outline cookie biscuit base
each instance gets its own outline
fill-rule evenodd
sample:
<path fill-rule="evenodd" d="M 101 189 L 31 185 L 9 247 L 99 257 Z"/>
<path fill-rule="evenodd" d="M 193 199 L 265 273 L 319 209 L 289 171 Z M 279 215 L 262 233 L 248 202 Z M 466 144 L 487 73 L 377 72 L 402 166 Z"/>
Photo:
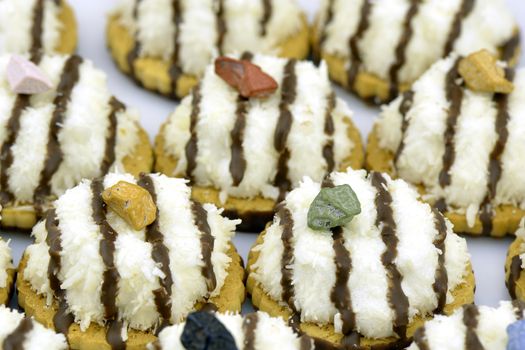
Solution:
<path fill-rule="evenodd" d="M 394 154 L 389 150 L 384 149 L 380 147 L 379 143 L 377 126 L 375 126 L 369 136 L 368 140 L 365 167 L 370 170 L 385 172 L 392 176 L 397 175 L 393 165 Z M 514 233 L 517 229 L 521 220 L 525 215 L 525 210 L 509 205 L 501 205 L 493 209 L 495 213 L 492 219 L 493 226 L 491 236 L 496 237 L 502 237 L 508 234 Z M 476 218 L 474 226 L 470 227 L 467 222 L 466 215 L 452 212 L 444 212 L 445 216 L 453 223 L 455 232 L 466 233 L 474 235 L 481 235 L 483 231 L 483 226 L 478 214 Z M 419 193 L 424 195 L 425 191 L 423 186 L 418 186 Z"/>
<path fill-rule="evenodd" d="M 254 307 L 275 317 L 281 317 L 287 321 L 291 315 L 291 310 L 271 298 L 251 274 L 253 267 L 259 257 L 259 252 L 255 252 L 252 248 L 249 253 L 247 271 L 249 275 L 246 283 L 248 293 L 251 297 Z M 445 305 L 444 310 L 444 314 L 449 315 L 456 309 L 466 304 L 470 304 L 474 302 L 475 281 L 471 265 L 467 265 L 467 273 L 462 284 L 458 285 L 451 293 L 454 298 L 452 303 Z M 320 325 L 310 322 L 300 322 L 300 329 L 310 336 L 322 339 L 338 345 L 340 344 L 342 337 L 342 333 L 336 333 L 332 324 Z M 367 338 L 360 336 L 360 349 L 393 348 L 404 348 L 406 341 L 401 341 L 395 337 L 376 339 Z M 410 340 L 418 328 L 422 326 L 424 322 L 433 317 L 428 317 L 416 316 L 407 327 L 407 338 Z M 263 243 L 265 232 L 261 232 L 254 246 Z"/>
<path fill-rule="evenodd" d="M 267 222 L 271 221 L 273 216 L 276 200 L 265 198 L 258 196 L 251 198 L 228 197 L 223 204 L 219 198 L 220 191 L 211 187 L 205 187 L 193 186 L 192 193 L 192 198 L 201 203 L 212 203 L 225 209 L 223 214 L 231 218 L 241 218 L 243 222 L 238 226 L 237 230 L 256 232 L 262 230 Z M 169 176 L 176 176 L 183 177 L 185 174 L 175 174 L 178 159 L 165 151 L 164 131 L 165 123 L 156 138 L 154 148 L 156 158 L 155 171 L 163 173 Z M 356 169 L 362 168 L 364 160 L 364 151 L 361 138 L 359 131 L 350 119 L 345 119 L 345 122 L 348 126 L 347 130 L 348 138 L 353 142 L 354 146 L 351 153 L 342 163 L 339 170 L 344 171 L 349 167 Z"/>
<path fill-rule="evenodd" d="M 133 78 L 144 87 L 167 96 L 173 97 L 172 82 L 169 72 L 170 62 L 160 58 L 140 57 L 133 62 L 134 73 Z M 130 34 L 128 29 L 120 24 L 120 19 L 118 15 L 114 15 L 109 18 L 106 33 L 108 46 L 114 59 L 121 71 L 131 76 L 131 71 L 128 60 L 128 56 L 134 48 L 135 42 L 135 38 Z M 295 35 L 279 45 L 281 56 L 289 58 L 293 58 L 302 59 L 306 58 L 309 52 L 309 31 L 306 17 L 303 16 L 303 28 Z M 199 78 L 193 75 L 186 74 L 182 74 L 178 79 L 176 83 L 176 93 L 174 97 L 179 98 L 186 96 L 197 83 Z"/>
<path fill-rule="evenodd" d="M 8 268 L 10 269 L 7 269 L 7 280 L 6 285 L 4 288 L 0 288 L 0 304 L 5 305 L 9 303 L 10 298 L 12 294 L 12 290 L 14 283 L 16 270 L 12 268 Z"/>
<path fill-rule="evenodd" d="M 153 162 L 153 157 L 152 150 L 147 133 L 139 125 L 139 140 L 137 145 L 132 154 L 125 156 L 122 162 L 126 171 L 132 174 L 136 177 L 142 172 L 149 173 L 152 168 Z M 32 203 L 18 203 L 15 205 L 8 205 L 3 207 L 1 213 L 2 220 L 1 222 L 1 226 L 10 228 L 14 228 L 24 230 L 30 230 L 36 223 L 38 218 Z M 50 198 L 49 201 L 50 202 L 55 198 Z"/>
<path fill-rule="evenodd" d="M 357 74 L 353 88 L 349 86 L 347 68 L 347 58 L 332 54 L 327 53 L 319 49 L 319 36 L 316 28 L 319 28 L 315 23 L 311 28 L 311 36 L 313 50 L 315 57 L 319 57 L 327 63 L 330 77 L 332 80 L 346 89 L 353 92 L 361 98 L 376 103 L 386 102 L 391 98 L 390 93 L 390 82 L 379 77 L 372 73 L 361 70 Z M 512 66 L 516 65 L 520 56 L 520 47 L 518 46 L 515 51 L 513 57 L 509 63 Z M 401 82 L 397 88 L 400 93 L 408 90 L 413 82 Z"/>
<path fill-rule="evenodd" d="M 58 15 L 59 21 L 61 22 L 62 26 L 60 30 L 60 39 L 58 45 L 55 49 L 56 52 L 62 54 L 71 54 L 75 51 L 77 44 L 77 25 L 75 17 L 73 10 L 69 4 L 65 0 L 61 0 L 60 11 Z"/>
<path fill-rule="evenodd" d="M 512 261 L 514 257 L 523 253 L 521 246 L 524 242 L 521 238 L 516 238 L 509 247 L 509 248 L 505 263 L 505 281 L 508 283 L 510 275 L 510 269 Z M 519 277 L 515 283 L 515 288 L 516 298 L 519 300 L 525 301 L 525 274 L 522 269 Z"/>
<path fill-rule="evenodd" d="M 228 252 L 231 262 L 227 270 L 228 274 L 219 295 L 208 300 L 217 306 L 219 312 L 240 312 L 242 304 L 245 298 L 245 288 L 243 283 L 244 277 L 244 270 L 242 266 L 241 259 L 234 247 L 231 244 Z M 19 269 L 20 277 L 17 282 L 18 300 L 20 305 L 28 316 L 33 317 L 47 328 L 54 329 L 53 322 L 53 318 L 58 308 L 55 299 L 51 307 L 47 307 L 45 296 L 37 294 L 31 287 L 30 283 L 23 278 L 24 270 L 27 264 L 28 256 L 24 255 L 20 263 Z M 85 332 L 81 331 L 78 323 L 73 323 L 70 327 L 67 336 L 68 341 L 71 349 L 92 350 L 112 350 L 106 339 L 106 329 L 98 324 L 92 322 Z M 156 340 L 156 338 L 152 332 L 147 332 L 129 329 L 128 332 L 128 338 L 126 342 L 126 348 L 129 350 L 138 350 L 145 349 L 147 344 Z M 203 303 L 198 303 L 194 306 L 196 310 L 202 307 Z"/>

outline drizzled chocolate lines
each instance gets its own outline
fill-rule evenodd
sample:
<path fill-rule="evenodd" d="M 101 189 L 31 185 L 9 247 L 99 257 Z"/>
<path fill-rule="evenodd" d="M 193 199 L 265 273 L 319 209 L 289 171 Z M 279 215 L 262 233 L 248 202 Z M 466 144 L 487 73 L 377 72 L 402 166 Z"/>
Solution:
<path fill-rule="evenodd" d="M 407 129 L 409 125 L 409 121 L 407 115 L 413 104 L 414 96 L 414 91 L 410 90 L 403 93 L 403 97 L 400 104 L 399 108 L 399 112 L 401 116 L 402 120 L 401 129 L 401 139 L 398 147 L 395 153 L 394 158 L 394 165 L 397 165 L 398 160 L 404 149 L 405 144 L 404 141 Z"/>
<path fill-rule="evenodd" d="M 389 96 L 389 100 L 393 99 L 398 94 L 399 76 L 399 72 L 406 62 L 406 50 L 413 34 L 412 22 L 419 10 L 420 0 L 410 0 L 410 5 L 406 14 L 403 25 L 403 31 L 399 41 L 395 49 L 395 60 L 389 70 L 390 83 Z"/>
<path fill-rule="evenodd" d="M 55 331 L 65 335 L 67 340 L 68 331 L 70 326 L 74 321 L 74 317 L 70 311 L 66 298 L 66 291 L 62 289 L 61 282 L 58 277 L 61 269 L 61 258 L 62 246 L 61 237 L 62 233 L 59 227 L 59 223 L 55 209 L 51 209 L 47 212 L 47 216 L 45 222 L 45 227 L 47 232 L 46 241 L 48 248 L 49 260 L 47 272 L 47 276 L 49 281 L 49 285 L 58 303 L 58 308 L 53 318 L 53 323 Z"/>
<path fill-rule="evenodd" d="M 215 0 L 217 8 L 216 12 L 217 30 L 217 40 L 216 45 L 220 56 L 223 54 L 223 45 L 225 36 L 227 31 L 227 27 L 225 17 L 225 9 L 224 0 Z"/>
<path fill-rule="evenodd" d="M 233 182 L 233 186 L 239 186 L 244 176 L 246 168 L 246 160 L 244 156 L 243 144 L 244 140 L 244 134 L 246 126 L 246 118 L 248 114 L 248 109 L 250 105 L 249 99 L 242 97 L 240 94 L 237 99 L 236 112 L 236 117 L 234 126 L 231 132 L 231 159 L 229 167 Z M 241 57 L 241 60 L 251 61 L 253 59 L 253 55 L 248 52 L 244 52 Z"/>
<path fill-rule="evenodd" d="M 408 312 L 409 304 L 408 299 L 401 287 L 403 277 L 395 264 L 397 253 L 397 246 L 399 242 L 396 232 L 397 229 L 392 208 L 393 199 L 388 189 L 388 185 L 386 180 L 381 173 L 375 172 L 371 172 L 371 183 L 377 192 L 375 202 L 377 212 L 376 225 L 380 230 L 382 239 L 386 247 L 384 252 L 381 257 L 381 260 L 387 273 L 389 281 L 388 294 L 387 294 L 389 303 L 395 314 L 394 323 L 394 332 L 402 339 L 406 339 L 406 329 L 408 322 Z"/>
<path fill-rule="evenodd" d="M 433 289 L 436 294 L 437 304 L 435 312 L 442 313 L 446 304 L 446 297 L 448 289 L 448 275 L 445 263 L 445 257 L 446 249 L 445 242 L 447 234 L 447 228 L 445 219 L 441 213 L 435 208 L 433 210 L 434 222 L 437 233 L 433 243 L 435 247 L 441 253 L 438 253 L 438 261 L 435 276 L 435 281 L 433 285 Z"/>
<path fill-rule="evenodd" d="M 334 7 L 335 0 L 328 0 L 326 19 L 325 20 L 321 27 L 320 31 L 319 42 L 319 51 L 321 51 L 327 38 L 327 27 L 329 26 L 333 19 L 334 15 L 334 11 L 333 7 Z M 321 52 L 318 52 L 319 56 L 320 56 Z M 321 57 L 317 57 L 318 61 Z"/>
<path fill-rule="evenodd" d="M 461 34 L 461 29 L 463 20 L 470 14 L 473 9 L 475 5 L 475 0 L 462 0 L 460 7 L 456 13 L 452 22 L 451 26 L 444 48 L 443 57 L 447 56 L 452 52 L 454 48 L 454 44 Z"/>
<path fill-rule="evenodd" d="M 511 260 L 511 261 L 508 280 L 506 284 L 509 291 L 509 293 L 512 299 L 516 299 L 517 298 L 516 289 L 516 284 L 520 277 L 522 272 L 522 260 L 520 255 L 519 254 L 514 256 Z"/>
<path fill-rule="evenodd" d="M 271 18 L 273 10 L 272 1 L 273 0 L 262 0 L 263 10 L 263 15 L 260 21 L 260 33 L 262 37 L 265 37 L 267 33 L 267 26 Z"/>
<path fill-rule="evenodd" d="M 63 154 L 58 137 L 65 118 L 73 90 L 80 77 L 80 67 L 83 61 L 81 57 L 73 55 L 68 58 L 65 64 L 59 84 L 57 88 L 56 96 L 53 102 L 54 106 L 53 114 L 50 123 L 48 134 L 48 142 L 46 148 L 46 156 L 43 168 L 40 174 L 39 184 L 35 190 L 34 195 L 34 201 L 37 212 L 41 212 L 41 206 L 46 197 L 50 195 L 50 182 L 63 160 Z"/>
<path fill-rule="evenodd" d="M 484 348 L 479 339 L 477 335 L 476 330 L 478 325 L 478 321 L 479 311 L 476 305 L 471 304 L 463 307 L 463 322 L 466 328 L 465 341 L 465 350 L 483 350 Z"/>
<path fill-rule="evenodd" d="M 243 331 L 244 335 L 244 350 L 255 350 L 256 334 L 256 330 L 258 323 L 259 319 L 257 313 L 252 313 L 247 315 L 246 315 L 243 321 L 242 326 Z"/>
<path fill-rule="evenodd" d="M 360 19 L 357 28 L 355 32 L 351 37 L 349 42 L 350 56 L 350 62 L 347 74 L 348 89 L 353 92 L 354 86 L 357 75 L 362 62 L 361 57 L 358 46 L 359 42 L 362 38 L 369 27 L 369 19 L 372 8 L 372 2 L 369 0 L 364 0 L 361 8 L 360 15 Z"/>
<path fill-rule="evenodd" d="M 110 112 L 108 117 L 109 121 L 108 131 L 108 136 L 106 137 L 105 148 L 103 159 L 101 163 L 100 170 L 100 175 L 105 175 L 115 160 L 115 151 L 117 136 L 117 119 L 116 114 L 121 111 L 125 110 L 125 106 L 119 100 L 114 97 L 112 97 L 109 102 L 110 108 Z"/>
<path fill-rule="evenodd" d="M 27 318 L 23 318 L 16 328 L 9 334 L 5 336 L 2 346 L 2 349 L 7 350 L 24 350 L 24 343 L 28 334 L 33 328 L 33 323 L 31 319 Z"/>
<path fill-rule="evenodd" d="M 297 79 L 295 69 L 297 61 L 292 59 L 287 62 L 284 69 L 284 76 L 282 84 L 282 93 L 280 105 L 279 104 L 280 113 L 275 130 L 274 137 L 274 147 L 278 154 L 277 171 L 274 181 L 274 185 L 279 188 L 279 201 L 283 200 L 286 193 L 292 185 L 288 179 L 288 161 L 290 156 L 290 152 L 286 145 L 289 133 L 291 129 L 293 120 L 293 116 L 290 110 L 290 106 L 294 103 L 296 97 Z"/>
<path fill-rule="evenodd" d="M 118 234 L 107 221 L 106 216 L 106 206 L 102 198 L 102 194 L 104 187 L 102 178 L 91 181 L 92 201 L 92 217 L 94 221 L 99 228 L 102 236 L 99 243 L 99 252 L 105 267 L 101 290 L 101 302 L 104 307 L 104 318 L 108 321 L 106 339 L 113 350 L 120 349 L 125 349 L 126 345 L 121 335 L 122 323 L 119 319 L 118 308 L 116 304 L 116 300 L 118 291 L 118 283 L 120 279 L 120 275 L 115 264 L 115 244 Z"/>
<path fill-rule="evenodd" d="M 193 89 L 192 96 L 192 108 L 190 116 L 190 138 L 187 143 L 185 147 L 185 154 L 187 162 L 186 171 L 185 176 L 193 183 L 193 172 L 196 167 L 196 159 L 198 151 L 198 137 L 196 128 L 197 128 L 198 119 L 200 114 L 201 90 L 200 84 Z"/>
<path fill-rule="evenodd" d="M 334 110 L 336 106 L 336 96 L 334 92 L 331 92 L 327 99 L 327 106 L 325 114 L 325 120 L 324 131 L 328 138 L 328 139 L 323 148 L 322 152 L 327 166 L 326 173 L 329 174 L 333 171 L 335 167 L 334 152 L 334 144 L 333 137 L 335 129 L 334 128 L 334 123 L 332 115 Z"/>
<path fill-rule="evenodd" d="M 281 239 L 283 246 L 283 251 L 281 259 L 281 278 L 280 282 L 282 289 L 281 299 L 289 306 L 292 311 L 292 317 L 290 318 L 290 322 L 296 332 L 298 331 L 298 327 L 299 319 L 295 305 L 294 298 L 295 291 L 293 283 L 293 271 L 292 266 L 294 258 L 293 233 L 293 227 L 294 223 L 292 215 L 285 202 L 281 202 L 278 207 L 277 213 L 282 229 Z"/>
<path fill-rule="evenodd" d="M 430 348 L 426 335 L 426 329 L 424 325 L 418 329 L 417 330 L 414 335 L 413 338 L 414 343 L 418 346 L 419 350 L 430 350 Z"/>
<path fill-rule="evenodd" d="M 13 195 L 9 190 L 9 179 L 8 170 L 12 164 L 13 160 L 13 156 L 11 147 L 15 144 L 20 128 L 20 121 L 23 111 L 30 106 L 30 95 L 26 95 L 18 94 L 15 100 L 7 123 L 5 140 L 0 149 L 0 204 L 5 205 L 13 200 Z M 44 0 L 36 0 L 33 10 L 33 18 L 31 30 L 31 37 L 30 60 L 37 65 L 40 63 L 42 56 L 42 42 L 41 37 L 43 30 Z"/>
<path fill-rule="evenodd" d="M 208 222 L 207 216 L 207 212 L 200 203 L 193 201 L 192 204 L 192 211 L 196 226 L 200 232 L 201 252 L 204 264 L 202 268 L 202 274 L 206 281 L 208 291 L 211 292 L 216 289 L 217 283 L 213 267 L 212 261 L 211 259 L 214 247 L 214 237 L 211 233 L 211 229 Z"/>
<path fill-rule="evenodd" d="M 171 89 L 173 96 L 177 96 L 177 83 L 179 78 L 182 74 L 182 70 L 180 66 L 179 58 L 180 46 L 179 40 L 181 28 L 182 16 L 182 12 L 180 0 L 172 0 L 172 20 L 174 24 L 174 32 L 175 30 L 173 41 L 173 52 L 168 72 L 171 80 Z"/>
<path fill-rule="evenodd" d="M 452 67 L 447 74 L 445 80 L 446 98 L 449 103 L 448 114 L 446 120 L 446 128 L 444 134 L 444 140 L 445 150 L 442 159 L 442 168 L 439 174 L 439 183 L 442 189 L 450 185 L 451 181 L 450 169 L 451 169 L 456 157 L 454 139 L 456 131 L 456 126 L 461 113 L 461 107 L 464 93 L 462 86 L 457 84 L 457 80 L 459 77 L 458 67 L 461 57 L 458 57 Z M 445 199 L 441 198 L 436 202 L 435 207 L 444 212 L 447 207 Z"/>
<path fill-rule="evenodd" d="M 126 58 L 130 75 L 135 78 L 135 70 L 134 63 L 139 56 L 141 48 L 141 44 L 138 35 L 138 27 L 135 35 L 133 47 L 128 54 Z M 134 21 L 137 22 L 139 13 L 139 7 L 142 0 L 136 0 L 133 9 L 133 13 L 132 13 Z"/>
<path fill-rule="evenodd" d="M 521 39 L 521 35 L 519 30 L 517 30 L 509 40 L 503 45 L 502 50 L 501 60 L 508 62 L 510 62 L 516 57 L 518 48 L 519 48 L 520 43 Z"/>
<path fill-rule="evenodd" d="M 493 209 L 492 202 L 496 196 L 497 186 L 501 177 L 503 166 L 501 158 L 505 149 L 509 135 L 508 124 L 510 117 L 508 110 L 508 106 L 509 94 L 493 94 L 493 100 L 497 108 L 497 112 L 495 126 L 495 130 L 498 136 L 497 140 L 491 152 L 488 167 L 488 179 L 486 195 L 482 203 L 481 208 L 480 218 L 482 225 L 482 235 L 490 235 L 493 228 Z M 505 70 L 506 80 L 513 81 L 515 73 L 511 68 Z"/>
<path fill-rule="evenodd" d="M 159 217 L 160 213 L 157 205 L 156 210 L 156 217 L 155 221 L 146 227 L 145 238 L 146 242 L 150 243 L 152 247 L 151 255 L 153 260 L 163 273 L 164 277 L 159 277 L 160 288 L 153 291 L 157 311 L 165 322 L 169 322 L 171 318 L 171 300 L 173 280 L 170 264 L 169 250 L 164 242 L 164 235 L 160 230 Z M 154 202 L 157 203 L 157 196 L 154 182 L 151 176 L 142 174 L 137 184 L 149 192 Z"/>

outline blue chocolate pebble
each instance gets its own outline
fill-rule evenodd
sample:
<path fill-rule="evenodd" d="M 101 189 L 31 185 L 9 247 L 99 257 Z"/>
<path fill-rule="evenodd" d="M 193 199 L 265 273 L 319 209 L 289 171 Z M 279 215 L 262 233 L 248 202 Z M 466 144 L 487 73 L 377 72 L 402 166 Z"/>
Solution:
<path fill-rule="evenodd" d="M 508 338 L 507 350 L 525 350 L 525 320 L 520 320 L 511 324 L 507 328 Z"/>
<path fill-rule="evenodd" d="M 188 317 L 180 339 L 183 346 L 188 350 L 237 350 L 234 338 L 224 325 L 217 319 L 213 313 L 207 312 L 193 312 Z"/>

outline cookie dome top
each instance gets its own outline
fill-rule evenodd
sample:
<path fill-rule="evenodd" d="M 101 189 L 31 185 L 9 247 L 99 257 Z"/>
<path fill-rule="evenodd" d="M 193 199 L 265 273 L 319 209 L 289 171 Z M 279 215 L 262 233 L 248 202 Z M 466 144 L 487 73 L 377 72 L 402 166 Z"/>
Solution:
<path fill-rule="evenodd" d="M 105 73 L 95 68 L 90 60 L 85 60 L 78 56 L 44 56 L 36 63 L 52 82 L 52 89 L 44 93 L 33 95 L 17 95 L 11 89 L 6 77 L 7 66 L 11 56 L 4 55 L 0 57 L 0 140 L 1 148 L 0 177 L 1 198 L 2 204 L 11 203 L 39 203 L 49 196 L 57 196 L 78 183 L 81 179 L 94 177 L 107 173 L 109 169 L 123 169 L 123 158 L 133 152 L 139 141 L 138 113 L 129 110 L 109 92 Z"/>
<path fill-rule="evenodd" d="M 349 334 L 357 330 L 363 337 L 375 339 L 397 335 L 402 338 L 407 325 L 416 316 L 427 315 L 440 310 L 455 299 L 451 292 L 464 281 L 469 269 L 469 257 L 465 240 L 454 234 L 450 223 L 428 205 L 418 200 L 417 192 L 402 180 L 393 180 L 386 174 L 349 170 L 345 173 L 332 173 L 322 185 L 305 178 L 298 187 L 288 194 L 271 225 L 266 229 L 262 243 L 253 248 L 252 253 L 259 253 L 256 261 L 251 267 L 250 275 L 274 301 L 287 304 L 292 311 L 299 315 L 302 322 L 312 322 L 323 325 L 333 324 L 337 333 Z M 361 205 L 361 212 L 343 227 L 328 230 L 314 231 L 307 224 L 307 215 L 310 206 L 321 188 L 348 184 L 354 190 Z"/>
<path fill-rule="evenodd" d="M 6 288 L 8 281 L 8 269 L 13 269 L 12 260 L 11 249 L 8 244 L 9 243 L 0 238 L 0 288 Z"/>
<path fill-rule="evenodd" d="M 408 350 L 429 350 L 438 349 L 442 350 L 455 349 L 487 349 L 502 350 L 507 349 L 508 336 L 507 331 L 508 326 L 518 320 L 523 319 L 524 304 L 516 301 L 514 302 L 502 301 L 497 308 L 493 308 L 485 306 L 467 305 L 462 308 L 457 310 L 451 316 L 436 315 L 434 319 L 426 322 L 423 327 L 416 332 L 413 344 L 406 349 Z"/>
<path fill-rule="evenodd" d="M 226 314 L 214 313 L 213 315 L 226 329 L 232 336 L 238 349 L 285 349 L 289 350 L 296 349 L 300 349 L 304 350 L 313 349 L 313 340 L 307 336 L 300 337 L 293 332 L 292 328 L 288 327 L 282 318 L 271 317 L 267 314 L 263 312 L 258 312 L 242 316 L 237 314 Z M 186 326 L 185 322 L 180 324 L 168 327 L 159 333 L 159 339 L 155 346 L 150 346 L 151 349 L 158 349 L 183 350 L 187 348 L 180 341 Z M 193 337 L 199 337 L 195 333 Z M 207 327 L 205 323 L 202 327 Z"/>
<path fill-rule="evenodd" d="M 304 25 L 303 15 L 297 3 L 292 0 L 222 0 L 218 1 L 210 0 L 124 0 L 115 12 L 120 22 L 134 38 L 138 57 L 150 57 L 175 62 L 183 73 L 199 76 L 203 73 L 211 58 L 218 54 L 245 51 L 261 52 L 281 54 L 279 45 L 299 32 Z"/>
<path fill-rule="evenodd" d="M 0 305 L 0 344 L 2 344 L 2 349 L 15 349 L 36 350 L 40 349 L 59 350 L 64 350 L 68 349 L 65 337 L 61 334 L 58 334 L 46 328 L 39 323 L 30 318 L 27 318 L 22 314 Z"/>
<path fill-rule="evenodd" d="M 459 57 L 453 55 L 434 64 L 413 86 L 411 90 L 384 107 L 376 126 L 380 147 L 389 150 L 395 155 L 394 164 L 398 176 L 412 183 L 424 185 L 427 199 L 434 202 L 442 209 L 466 214 L 468 225 L 473 226 L 478 212 L 485 212 L 490 222 L 492 208 L 504 204 L 520 207 L 525 206 L 525 182 L 522 172 L 525 161 L 525 140 L 523 136 L 525 129 L 525 70 L 506 69 L 506 77 L 514 83 L 514 91 L 509 95 L 474 92 L 466 87 L 458 71 Z"/>
<path fill-rule="evenodd" d="M 60 15 L 61 9 L 61 0 L 0 0 L 0 52 L 7 52 L 20 54 L 30 52 L 33 57 L 39 56 L 41 51 L 46 54 L 53 54 L 58 53 L 57 49 L 59 46 L 61 38 L 61 31 L 64 25 L 61 21 Z"/>
<path fill-rule="evenodd" d="M 265 99 L 242 99 L 237 91 L 231 87 L 215 73 L 213 65 L 208 66 L 202 82 L 192 93 L 184 99 L 162 128 L 160 135 L 164 140 L 164 152 L 177 160 L 175 174 L 192 178 L 196 186 L 211 186 L 221 191 L 225 195 L 247 198 L 258 196 L 275 199 L 279 196 L 279 191 L 285 191 L 295 186 L 305 174 L 320 181 L 326 173 L 340 167 L 360 145 L 355 145 L 347 133 L 352 126 L 350 118 L 352 114 L 344 102 L 336 97 L 328 79 L 327 70 L 324 62 L 318 69 L 311 62 L 291 60 L 268 56 L 245 54 L 251 61 L 276 80 L 280 87 Z"/>
<path fill-rule="evenodd" d="M 114 336 L 120 337 L 122 325 L 139 330 L 147 330 L 157 327 L 162 321 L 179 322 L 201 302 L 219 294 L 226 278 L 228 266 L 232 260 L 227 253 L 231 248 L 230 242 L 239 221 L 223 218 L 217 208 L 210 204 L 201 205 L 190 200 L 191 190 L 183 179 L 169 178 L 163 175 L 142 175 L 138 181 L 128 174 L 111 173 L 100 179 L 91 181 L 85 180 L 58 198 L 44 220 L 32 230 L 37 242 L 27 248 L 25 257 L 27 261 L 22 275 L 36 293 L 46 296 L 49 303 L 53 301 L 64 311 L 59 319 L 55 318 L 55 326 L 72 316 L 84 331 L 92 322 L 103 325 L 108 322 L 109 332 L 114 331 Z M 150 193 L 157 207 L 157 216 L 155 221 L 144 229 L 136 231 L 114 211 L 105 207 L 101 194 L 104 189 L 112 186 L 120 181 L 124 181 L 141 186 Z"/>
<path fill-rule="evenodd" d="M 507 56 L 512 56 L 519 42 L 514 36 L 517 26 L 504 0 L 431 0 L 427 1 L 403 0 L 372 1 L 368 0 L 349 1 L 343 0 L 323 0 L 319 14 L 316 29 L 322 51 L 328 54 L 345 58 L 349 65 L 361 65 L 362 69 L 392 83 L 411 82 L 417 78 L 436 61 L 454 51 L 464 55 L 485 48 L 496 54 L 499 47 L 509 47 Z"/>

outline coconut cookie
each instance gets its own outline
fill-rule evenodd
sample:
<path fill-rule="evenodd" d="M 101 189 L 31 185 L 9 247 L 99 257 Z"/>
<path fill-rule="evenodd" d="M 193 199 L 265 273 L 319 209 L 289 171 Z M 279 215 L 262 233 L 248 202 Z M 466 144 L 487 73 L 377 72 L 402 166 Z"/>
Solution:
<path fill-rule="evenodd" d="M 275 204 L 306 175 L 318 181 L 334 169 L 361 168 L 364 156 L 360 136 L 351 119 L 352 113 L 344 102 L 335 96 L 328 79 L 326 65 L 322 64 L 319 68 L 308 62 L 244 53 L 239 60 L 228 58 L 216 59 L 216 65 L 208 67 L 201 83 L 189 96 L 185 98 L 161 128 L 155 143 L 156 164 L 155 169 L 166 174 L 190 178 L 194 183 L 193 194 L 195 199 L 203 203 L 210 202 L 225 208 L 227 216 L 240 217 L 243 221 L 242 230 L 261 230 L 272 217 Z M 235 75 L 237 67 L 246 73 L 241 77 Z"/>
<path fill-rule="evenodd" d="M 208 64 L 215 56 L 230 53 L 246 51 L 259 52 L 300 59 L 306 58 L 309 51 L 309 31 L 305 16 L 297 3 L 293 0 L 206 0 L 202 1 L 186 0 L 126 0 L 110 15 L 107 30 L 107 39 L 110 50 L 119 68 L 147 89 L 177 98 L 186 96 L 204 73 Z"/>
<path fill-rule="evenodd" d="M 38 61 L 43 54 L 70 54 L 74 52 L 77 44 L 77 26 L 74 14 L 72 9 L 66 0 L 0 0 L 0 52 L 6 52 L 18 54 L 28 53 L 33 61 Z"/>
<path fill-rule="evenodd" d="M 242 349 L 263 350 L 267 349 L 308 350 L 316 348 L 315 340 L 305 335 L 299 336 L 280 318 L 271 317 L 262 311 L 242 316 L 238 314 L 225 314 L 205 312 L 197 312 L 189 315 L 186 322 L 165 328 L 160 334 L 157 342 L 147 347 L 152 350 L 164 350 L 204 349 L 199 344 L 207 344 L 206 349 L 216 349 L 231 350 Z"/>
<path fill-rule="evenodd" d="M 457 310 L 450 316 L 438 315 L 416 331 L 413 342 L 406 350 L 454 350 L 469 349 L 514 350 L 523 349 L 525 342 L 525 324 L 523 318 L 524 304 L 520 302 L 514 302 L 502 301 L 497 308 L 484 306 L 466 305 L 462 308 Z"/>
<path fill-rule="evenodd" d="M 137 181 L 131 174 L 110 173 L 103 178 L 84 181 L 58 198 L 44 220 L 37 224 L 33 230 L 36 243 L 28 247 L 21 261 L 17 286 L 19 302 L 28 314 L 48 327 L 66 335 L 72 349 L 141 349 L 156 339 L 155 334 L 168 324 L 180 322 L 191 312 L 199 309 L 206 303 L 211 303 L 222 312 L 230 311 L 239 312 L 245 295 L 243 281 L 244 273 L 240 258 L 231 242 L 238 220 L 229 220 L 220 215 L 221 211 L 211 204 L 202 205 L 190 199 L 191 190 L 183 179 L 169 178 L 163 175 L 141 175 Z"/>
<path fill-rule="evenodd" d="M 2 225 L 28 229 L 36 223 L 36 219 L 48 208 L 50 201 L 78 183 L 83 178 L 92 178 L 106 173 L 110 170 L 127 171 L 137 175 L 142 171 L 151 171 L 152 154 L 147 135 L 139 124 L 139 115 L 112 96 L 108 89 L 105 73 L 95 68 L 91 62 L 78 56 L 43 56 L 35 63 L 18 56 L 0 55 L 0 201 L 2 205 Z"/>
<path fill-rule="evenodd" d="M 520 220 L 525 214 L 525 182 L 522 175 L 525 145 L 523 134 L 525 127 L 525 70 L 512 70 L 497 62 L 485 51 L 480 51 L 463 58 L 454 55 L 437 63 L 416 82 L 412 88 L 383 109 L 368 140 L 367 167 L 372 170 L 389 172 L 419 186 L 426 200 L 433 204 L 453 222 L 456 232 L 501 236 L 516 231 Z"/>
<path fill-rule="evenodd" d="M 11 296 L 11 292 L 14 284 L 15 274 L 15 270 L 12 264 L 11 248 L 10 248 L 8 243 L 0 238 L 0 304 L 7 304 Z"/>
<path fill-rule="evenodd" d="M 484 48 L 495 54 L 499 54 L 502 60 L 515 62 L 519 54 L 520 35 L 515 21 L 504 0 L 454 0 L 450 1 L 434 0 L 425 1 L 413 0 L 374 1 L 368 0 L 349 1 L 343 0 L 323 0 L 316 22 L 312 31 L 314 47 L 317 56 L 327 61 L 331 77 L 334 81 L 363 98 L 378 101 L 389 101 L 405 90 L 436 61 L 447 56 L 453 51 L 465 55 Z"/>
<path fill-rule="evenodd" d="M 525 274 L 522 273 L 524 266 L 523 261 L 525 261 L 525 220 L 522 220 L 519 228 L 516 232 L 516 238 L 509 248 L 505 264 L 506 284 L 512 299 L 517 299 L 525 301 Z"/>
<path fill-rule="evenodd" d="M 305 178 L 297 188 L 291 191 L 280 205 L 274 220 L 259 237 L 249 256 L 247 289 L 255 306 L 273 316 L 280 316 L 288 320 L 297 331 L 338 344 L 358 346 L 365 349 L 380 347 L 399 347 L 407 344 L 423 321 L 438 313 L 449 314 L 458 307 L 474 300 L 474 279 L 465 240 L 452 232 L 452 225 L 440 213 L 418 199 L 418 193 L 403 180 L 392 180 L 388 175 L 376 172 L 367 175 L 366 171 L 349 169 L 344 173 L 332 173 L 321 184 Z"/>
<path fill-rule="evenodd" d="M 54 350 L 64 350 L 68 349 L 67 343 L 65 338 L 62 334 L 58 334 L 46 328 L 31 318 L 27 318 L 22 314 L 16 311 L 9 309 L 2 305 L 0 308 L 0 342 L 2 349 L 12 349 L 35 350 L 45 349 Z"/>

